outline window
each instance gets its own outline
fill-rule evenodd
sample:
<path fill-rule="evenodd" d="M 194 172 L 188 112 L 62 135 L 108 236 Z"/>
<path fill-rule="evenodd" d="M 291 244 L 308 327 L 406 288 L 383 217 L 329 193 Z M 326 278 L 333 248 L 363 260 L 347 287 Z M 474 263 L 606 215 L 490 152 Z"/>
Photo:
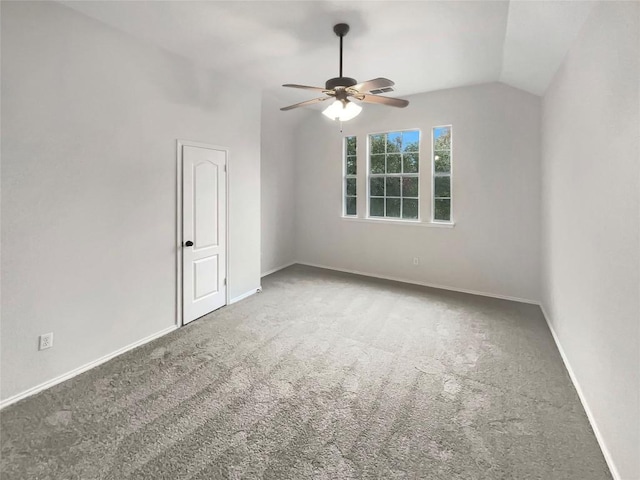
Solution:
<path fill-rule="evenodd" d="M 432 209 L 433 215 L 433 221 L 447 222 L 451 222 L 451 177 L 452 167 L 451 163 L 452 153 L 451 145 L 452 135 L 452 126 L 441 126 L 433 128 L 432 144 L 433 148 L 433 205 Z"/>
<path fill-rule="evenodd" d="M 357 192 L 356 188 L 357 180 L 357 140 L 355 136 L 345 137 L 344 146 L 344 177 L 343 214 L 346 216 L 357 216 Z"/>
<path fill-rule="evenodd" d="M 419 219 L 419 154 L 420 132 L 416 130 L 404 131 L 369 135 L 369 216 L 415 220 Z"/>

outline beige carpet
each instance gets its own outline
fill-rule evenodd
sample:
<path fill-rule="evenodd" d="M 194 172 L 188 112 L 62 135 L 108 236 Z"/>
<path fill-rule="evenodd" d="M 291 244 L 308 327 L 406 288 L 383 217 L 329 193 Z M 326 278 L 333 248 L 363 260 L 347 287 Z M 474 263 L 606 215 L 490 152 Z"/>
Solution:
<path fill-rule="evenodd" d="M 529 305 L 376 280 L 296 265 L 263 279 L 263 292 L 203 318 L 175 332 L 1 412 L 1 479 L 388 479 L 555 479 L 598 480 L 611 478 L 590 426 L 538 307 Z"/>

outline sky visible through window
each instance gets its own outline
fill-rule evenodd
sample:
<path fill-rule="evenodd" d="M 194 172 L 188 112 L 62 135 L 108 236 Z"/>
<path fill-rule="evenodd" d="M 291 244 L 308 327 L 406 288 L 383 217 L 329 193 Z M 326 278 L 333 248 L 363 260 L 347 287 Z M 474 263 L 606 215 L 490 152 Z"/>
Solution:
<path fill-rule="evenodd" d="M 438 127 L 434 129 L 434 140 L 436 140 L 440 137 L 444 135 L 449 132 L 450 127 L 446 126 L 448 127 Z"/>

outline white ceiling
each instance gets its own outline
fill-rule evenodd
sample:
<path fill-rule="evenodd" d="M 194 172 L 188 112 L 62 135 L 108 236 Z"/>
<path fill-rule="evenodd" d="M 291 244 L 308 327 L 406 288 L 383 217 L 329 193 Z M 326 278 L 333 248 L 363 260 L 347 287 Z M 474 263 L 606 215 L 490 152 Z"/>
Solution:
<path fill-rule="evenodd" d="M 280 88 L 283 82 L 322 86 L 327 79 L 338 75 L 339 41 L 331 29 L 335 23 L 346 22 L 352 26 L 344 41 L 344 74 L 360 81 L 377 77 L 386 77 L 396 81 L 395 96 L 495 81 L 500 81 L 538 95 L 543 94 L 591 10 L 593 2 L 579 1 L 237 1 L 62 1 L 63 4 L 111 26 L 190 59 L 200 65 L 243 78 L 245 82 L 270 90 L 280 89 L 281 96 L 295 102 L 309 97 L 308 92 Z"/>

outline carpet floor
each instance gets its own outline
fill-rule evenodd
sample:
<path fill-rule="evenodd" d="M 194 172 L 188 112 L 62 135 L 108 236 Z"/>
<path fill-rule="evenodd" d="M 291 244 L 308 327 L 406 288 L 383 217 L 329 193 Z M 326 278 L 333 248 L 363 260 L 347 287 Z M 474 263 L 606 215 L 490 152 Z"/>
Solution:
<path fill-rule="evenodd" d="M 593 433 L 538 306 L 379 280 L 296 265 L 263 279 L 263 292 L 213 313 L 189 325 L 48 390 L 1 411 L 1 479 L 331 479 L 490 479 L 599 480 L 611 478 Z"/>

